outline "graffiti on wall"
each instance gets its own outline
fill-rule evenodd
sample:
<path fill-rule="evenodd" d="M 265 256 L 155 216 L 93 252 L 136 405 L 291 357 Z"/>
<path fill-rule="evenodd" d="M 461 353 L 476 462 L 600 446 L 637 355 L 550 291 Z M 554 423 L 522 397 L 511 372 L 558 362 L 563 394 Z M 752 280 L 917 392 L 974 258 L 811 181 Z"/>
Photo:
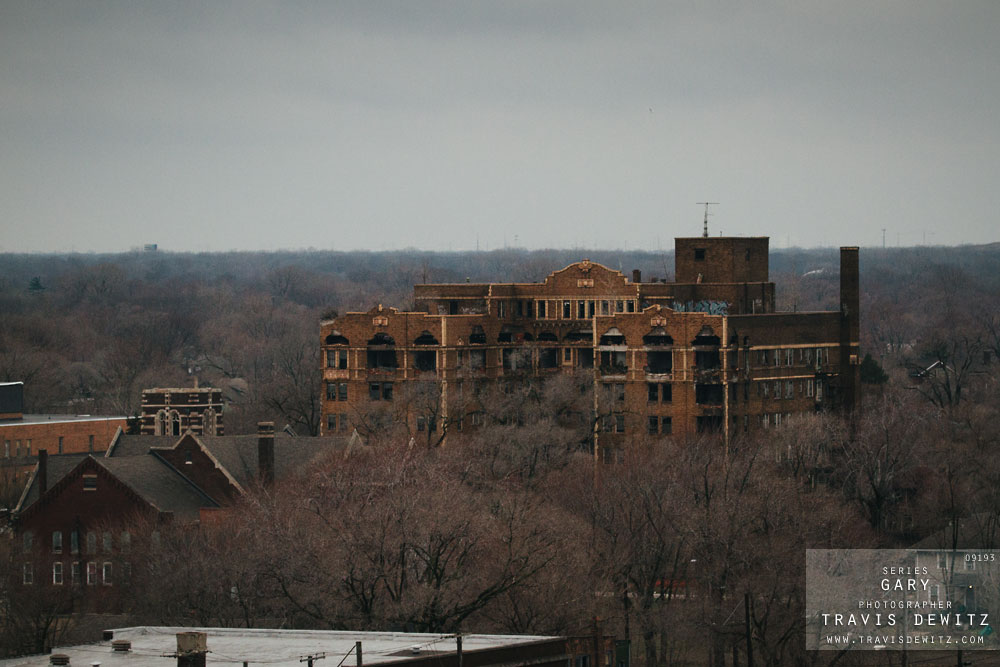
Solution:
<path fill-rule="evenodd" d="M 674 302 L 673 309 L 677 312 L 696 312 L 705 313 L 713 315 L 728 315 L 729 302 L 721 301 L 699 300 L 701 301 Z"/>

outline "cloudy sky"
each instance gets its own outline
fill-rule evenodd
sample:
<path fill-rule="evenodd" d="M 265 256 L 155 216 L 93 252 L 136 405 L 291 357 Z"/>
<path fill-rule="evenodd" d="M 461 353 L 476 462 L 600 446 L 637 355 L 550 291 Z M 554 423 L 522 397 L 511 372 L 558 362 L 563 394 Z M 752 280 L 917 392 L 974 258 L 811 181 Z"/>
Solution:
<path fill-rule="evenodd" d="M 861 245 L 895 245 L 981 243 L 1000 240 L 996 191 L 1000 167 L 1000 2 L 930 0 L 831 2 L 612 2 L 608 0 L 273 2 L 65 2 L 0 0 L 0 251 L 121 251 L 149 242 L 169 250 L 418 248 L 448 250 L 501 247 L 670 248 L 673 236 L 700 234 L 703 200 L 718 202 L 710 222 L 713 234 L 770 235 L 774 246 Z"/>

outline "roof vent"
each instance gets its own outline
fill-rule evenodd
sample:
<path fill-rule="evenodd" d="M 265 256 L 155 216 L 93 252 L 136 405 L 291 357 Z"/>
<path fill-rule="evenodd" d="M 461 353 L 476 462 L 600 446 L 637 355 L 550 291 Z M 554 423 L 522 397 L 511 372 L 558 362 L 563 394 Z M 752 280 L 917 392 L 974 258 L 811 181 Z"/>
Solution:
<path fill-rule="evenodd" d="M 53 665 L 62 666 L 69 665 L 70 661 L 70 657 L 66 654 L 57 653 L 50 656 L 50 664 Z"/>
<path fill-rule="evenodd" d="M 113 651 L 117 653 L 123 653 L 131 651 L 131 641 L 127 640 L 113 640 L 111 644 Z"/>

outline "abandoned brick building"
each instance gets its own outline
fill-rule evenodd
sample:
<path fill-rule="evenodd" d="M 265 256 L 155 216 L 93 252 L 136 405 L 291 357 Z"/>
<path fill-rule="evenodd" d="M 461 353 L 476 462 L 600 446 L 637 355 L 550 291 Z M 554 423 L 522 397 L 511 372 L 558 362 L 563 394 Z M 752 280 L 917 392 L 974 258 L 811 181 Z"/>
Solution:
<path fill-rule="evenodd" d="M 375 404 L 394 400 L 404 388 L 420 382 L 435 388 L 441 404 L 433 415 L 407 414 L 411 431 L 430 429 L 455 434 L 484 423 L 474 407 L 455 412 L 449 394 L 463 393 L 464 383 L 511 378 L 541 378 L 560 372 L 583 373 L 595 390 L 581 407 L 593 416 L 593 454 L 612 461 L 627 441 L 640 436 L 688 437 L 707 432 L 719 432 L 727 442 L 737 434 L 778 424 L 791 415 L 831 407 L 853 408 L 858 400 L 859 283 L 857 247 L 840 249 L 840 310 L 827 312 L 775 312 L 775 284 L 769 281 L 768 237 L 697 237 L 675 239 L 675 282 L 642 282 L 638 270 L 630 277 L 585 259 L 553 273 L 540 283 L 419 284 L 414 287 L 415 313 L 378 306 L 369 311 L 349 313 L 320 323 L 324 365 L 323 432 L 345 432 Z"/>

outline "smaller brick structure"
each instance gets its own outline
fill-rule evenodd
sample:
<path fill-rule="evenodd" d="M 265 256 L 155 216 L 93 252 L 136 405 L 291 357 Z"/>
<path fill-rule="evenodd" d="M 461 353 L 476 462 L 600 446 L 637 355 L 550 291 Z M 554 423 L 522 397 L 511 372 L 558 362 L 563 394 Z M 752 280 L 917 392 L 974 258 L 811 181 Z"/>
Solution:
<path fill-rule="evenodd" d="M 196 382 L 195 387 L 181 388 L 156 388 L 143 390 L 141 401 L 141 434 L 146 435 L 168 435 L 179 436 L 188 431 L 198 435 L 224 435 L 222 390 L 217 388 L 205 387 L 198 387 Z"/>

